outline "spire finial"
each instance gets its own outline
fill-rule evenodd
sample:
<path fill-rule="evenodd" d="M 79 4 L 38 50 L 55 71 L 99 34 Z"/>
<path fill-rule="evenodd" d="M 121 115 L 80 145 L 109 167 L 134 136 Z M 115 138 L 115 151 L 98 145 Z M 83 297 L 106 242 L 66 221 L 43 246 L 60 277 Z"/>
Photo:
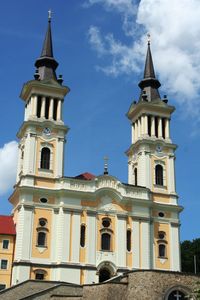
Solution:
<path fill-rule="evenodd" d="M 147 33 L 147 37 L 148 45 L 150 45 L 151 41 L 151 37 L 150 33 Z"/>
<path fill-rule="evenodd" d="M 108 175 L 108 159 L 110 159 L 106 156 L 104 156 L 104 175 Z"/>
<path fill-rule="evenodd" d="M 48 21 L 51 22 L 52 14 L 52 10 L 50 8 L 48 11 Z"/>

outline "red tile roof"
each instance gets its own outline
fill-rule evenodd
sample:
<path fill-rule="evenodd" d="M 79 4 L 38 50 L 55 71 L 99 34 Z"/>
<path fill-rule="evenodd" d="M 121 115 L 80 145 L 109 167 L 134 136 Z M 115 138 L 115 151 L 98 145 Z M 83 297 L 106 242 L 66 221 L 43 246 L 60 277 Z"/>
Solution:
<path fill-rule="evenodd" d="M 15 224 L 14 226 L 13 217 L 11 216 L 6 216 L 0 215 L 0 234 L 12 235 L 16 235 Z"/>
<path fill-rule="evenodd" d="M 87 172 L 83 173 L 79 175 L 74 177 L 74 178 L 79 179 L 87 180 L 91 180 L 95 178 L 95 175 L 94 175 L 90 173 Z"/>

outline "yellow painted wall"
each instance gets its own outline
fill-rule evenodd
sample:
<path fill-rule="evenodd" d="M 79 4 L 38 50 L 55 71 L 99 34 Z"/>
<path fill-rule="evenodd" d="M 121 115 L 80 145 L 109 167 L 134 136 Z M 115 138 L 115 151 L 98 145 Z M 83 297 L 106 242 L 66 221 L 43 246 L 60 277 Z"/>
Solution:
<path fill-rule="evenodd" d="M 133 236 L 132 223 L 132 219 L 133 218 L 129 217 L 127 219 L 127 231 L 128 229 L 131 230 L 131 251 L 126 251 L 126 263 L 127 267 L 132 268 L 133 262 L 133 254 L 132 256 L 133 246 L 134 246 L 133 243 Z"/>
<path fill-rule="evenodd" d="M 35 275 L 36 275 L 35 271 L 39 269 L 40 270 L 42 270 L 46 272 L 45 275 L 44 280 L 50 280 L 50 268 L 45 268 L 47 267 L 43 268 L 41 265 L 41 267 L 37 266 L 38 267 L 31 267 L 30 274 L 30 279 L 35 279 Z"/>
<path fill-rule="evenodd" d="M 15 240 L 15 236 L 9 235 L 0 235 L 0 260 L 3 259 L 8 260 L 8 266 L 7 270 L 4 270 L 0 269 L 0 284 L 6 284 L 6 288 L 10 287 L 11 283 L 12 265 L 14 252 Z M 3 249 L 3 240 L 9 240 L 9 248 L 7 249 Z"/>
<path fill-rule="evenodd" d="M 105 218 L 109 218 L 111 221 L 111 225 L 108 230 L 108 233 L 110 228 L 112 230 L 111 239 L 111 250 L 109 251 L 115 251 L 115 220 L 116 216 L 113 216 L 100 214 L 97 216 L 97 251 L 101 251 L 101 229 L 103 228 L 102 223 L 102 219 Z"/>
<path fill-rule="evenodd" d="M 53 188 L 52 189 L 55 187 L 55 183 L 54 179 L 48 178 L 35 178 L 35 185 L 41 187 Z"/>
<path fill-rule="evenodd" d="M 87 229 L 86 231 L 87 225 L 86 226 L 87 222 L 87 215 L 86 211 L 83 211 L 81 215 L 81 221 L 80 225 L 83 224 L 85 225 L 85 247 L 81 247 L 80 245 L 79 261 L 81 262 L 85 262 L 86 256 L 86 241 L 88 237 L 87 236 Z"/>
<path fill-rule="evenodd" d="M 155 267 L 158 269 L 170 269 L 170 224 L 154 222 L 154 244 L 155 262 Z M 158 243 L 157 241 L 159 240 L 158 236 L 158 232 L 160 231 L 164 231 L 166 234 L 166 238 L 164 239 L 168 242 L 164 245 L 166 245 L 166 252 L 167 258 L 165 262 L 163 263 L 161 263 L 159 258 L 158 257 Z"/>
<path fill-rule="evenodd" d="M 166 203 L 170 203 L 170 196 L 166 194 L 154 193 L 153 192 L 152 199 L 154 202 Z"/>
<path fill-rule="evenodd" d="M 51 248 L 51 240 L 52 222 L 52 210 L 49 209 L 35 208 L 34 213 L 33 233 L 32 254 L 32 257 L 43 258 L 50 258 Z M 37 235 L 38 233 L 37 228 L 39 223 L 39 219 L 42 218 L 48 219 L 47 220 L 47 224 L 46 228 L 48 228 L 47 235 L 47 246 L 44 251 L 45 252 L 40 253 L 37 247 Z"/>

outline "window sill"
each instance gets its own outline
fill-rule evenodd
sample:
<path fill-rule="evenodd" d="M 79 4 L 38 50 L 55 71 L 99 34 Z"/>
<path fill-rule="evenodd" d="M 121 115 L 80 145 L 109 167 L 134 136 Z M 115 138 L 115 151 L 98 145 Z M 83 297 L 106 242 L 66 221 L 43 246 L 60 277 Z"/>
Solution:
<path fill-rule="evenodd" d="M 53 170 L 49 169 L 38 168 L 38 171 L 41 172 L 49 174 L 49 173 L 53 173 Z"/>
<path fill-rule="evenodd" d="M 163 259 L 167 260 L 169 258 L 167 257 L 162 257 L 158 256 L 158 259 Z"/>

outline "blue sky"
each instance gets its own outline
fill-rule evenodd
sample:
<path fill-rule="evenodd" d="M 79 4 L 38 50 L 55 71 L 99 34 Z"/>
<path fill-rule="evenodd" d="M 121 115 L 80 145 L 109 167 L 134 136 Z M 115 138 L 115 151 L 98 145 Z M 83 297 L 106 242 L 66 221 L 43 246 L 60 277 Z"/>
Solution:
<path fill-rule="evenodd" d="M 157 75 L 162 85 L 160 91 L 162 95 L 167 94 L 170 104 L 175 105 L 176 109 L 171 121 L 171 135 L 174 143 L 178 144 L 176 164 L 176 181 L 180 204 L 185 208 L 181 216 L 181 240 L 198 238 L 200 199 L 199 193 L 200 141 L 199 130 L 200 110 L 199 91 L 200 47 L 199 41 L 200 25 L 198 19 L 200 8 L 200 3 L 196 0 L 173 1 L 173 6 L 164 0 L 144 0 L 140 1 L 122 0 L 30 1 L 8 1 L 0 3 L 0 33 L 1 49 L 0 72 L 1 90 L 0 101 L 1 105 L 0 116 L 1 131 L 0 136 L 0 180 L 5 181 L 4 189 L 0 190 L 1 207 L 0 214 L 10 214 L 11 208 L 7 200 L 12 191 L 13 178 L 15 171 L 15 155 L 12 150 L 17 147 L 13 140 L 17 141 L 16 134 L 23 120 L 24 110 L 24 103 L 19 97 L 23 83 L 33 78 L 35 60 L 40 54 L 47 25 L 47 11 L 51 8 L 53 12 L 52 26 L 54 49 L 54 55 L 59 63 L 57 74 L 63 74 L 65 84 L 72 90 L 65 100 L 64 109 L 64 121 L 70 127 L 65 152 L 65 175 L 73 176 L 87 171 L 97 175 L 103 174 L 103 158 L 106 154 L 109 158 L 109 173 L 117 177 L 123 182 L 127 182 L 127 159 L 124 153 L 130 145 L 131 139 L 131 130 L 129 122 L 125 115 L 133 99 L 138 99 L 139 89 L 137 85 L 143 75 L 144 57 L 146 50 L 146 33 L 151 32 L 153 58 Z"/>

